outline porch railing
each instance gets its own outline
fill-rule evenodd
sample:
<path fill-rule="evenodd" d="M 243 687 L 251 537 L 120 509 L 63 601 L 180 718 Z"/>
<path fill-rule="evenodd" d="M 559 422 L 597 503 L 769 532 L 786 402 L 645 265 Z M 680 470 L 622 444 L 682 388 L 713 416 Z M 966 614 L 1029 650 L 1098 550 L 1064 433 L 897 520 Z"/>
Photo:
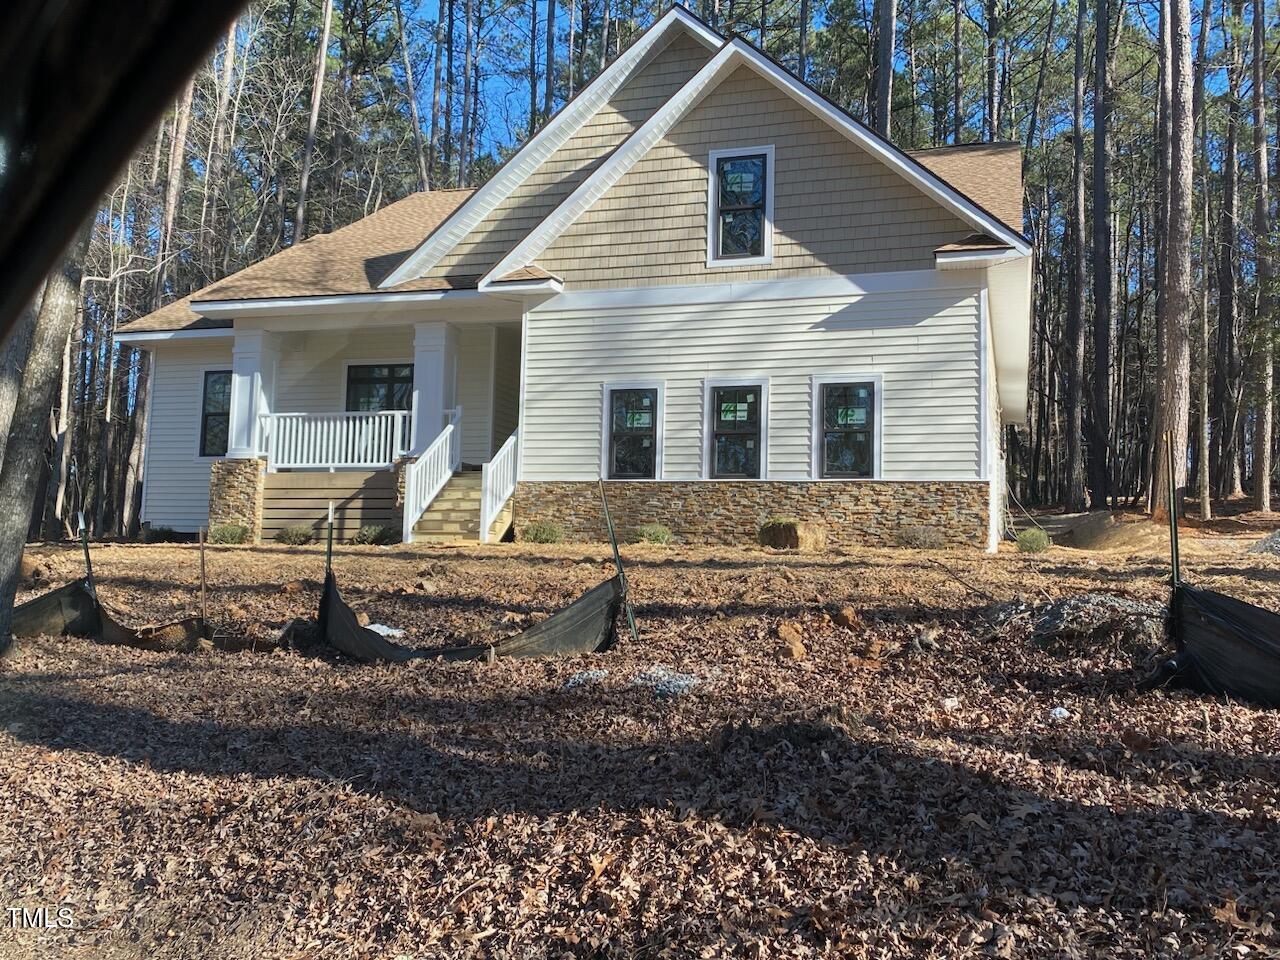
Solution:
<path fill-rule="evenodd" d="M 492 459 L 482 467 L 482 485 L 480 531 L 480 541 L 486 544 L 489 540 L 491 526 L 515 490 L 517 475 L 519 430 L 517 429 L 506 441 Z"/>
<path fill-rule="evenodd" d="M 461 465 L 461 444 L 460 423 L 462 410 L 460 406 L 448 411 L 448 422 L 440 433 L 421 455 L 405 467 L 402 539 L 406 543 L 411 540 L 413 528 L 423 513 Z"/>
<path fill-rule="evenodd" d="M 280 413 L 262 415 L 260 419 L 261 438 L 260 447 L 265 453 L 269 468 L 388 469 L 408 451 L 412 419 L 410 410 L 378 412 Z"/>

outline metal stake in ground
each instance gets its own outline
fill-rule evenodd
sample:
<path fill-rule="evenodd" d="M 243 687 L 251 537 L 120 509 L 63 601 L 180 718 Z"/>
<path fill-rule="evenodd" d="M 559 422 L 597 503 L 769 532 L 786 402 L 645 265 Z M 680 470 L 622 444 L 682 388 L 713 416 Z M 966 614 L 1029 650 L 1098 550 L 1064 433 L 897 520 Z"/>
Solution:
<path fill-rule="evenodd" d="M 1175 460 L 1172 448 L 1172 432 L 1165 432 L 1164 436 L 1168 479 L 1168 505 L 1170 536 L 1171 562 L 1171 585 L 1176 589 L 1180 583 L 1180 566 L 1177 509 L 1176 490 L 1176 482 L 1174 476 L 1174 466 Z"/>
<path fill-rule="evenodd" d="M 200 579 L 200 615 L 202 623 L 207 623 L 206 586 L 205 537 L 205 529 L 202 525 L 199 529 L 199 557 Z"/>
<path fill-rule="evenodd" d="M 602 478 L 598 482 L 602 503 L 603 513 L 619 579 L 623 588 L 623 604 L 632 636 L 634 641 L 639 644 L 638 630 L 632 606 L 629 597 L 629 586 L 621 560 L 614 527 L 608 505 Z"/>
<path fill-rule="evenodd" d="M 80 538 L 82 543 L 86 572 L 86 579 L 89 591 L 96 601 L 96 588 L 92 566 L 87 528 L 85 524 L 83 510 L 78 513 Z"/>
<path fill-rule="evenodd" d="M 326 576 L 331 570 L 333 543 L 334 511 L 333 502 L 329 501 L 328 509 L 327 532 L 327 539 L 325 568 Z"/>

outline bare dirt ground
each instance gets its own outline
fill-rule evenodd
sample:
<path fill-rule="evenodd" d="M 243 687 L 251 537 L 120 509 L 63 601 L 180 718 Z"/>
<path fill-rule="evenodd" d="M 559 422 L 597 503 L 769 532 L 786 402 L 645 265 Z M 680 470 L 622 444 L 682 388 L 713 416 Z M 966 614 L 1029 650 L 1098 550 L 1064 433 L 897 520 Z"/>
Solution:
<path fill-rule="evenodd" d="M 319 548 L 211 548 L 210 615 L 233 634 L 262 641 L 259 652 L 149 653 L 67 639 L 26 642 L 0 669 L 0 907 L 70 906 L 74 930 L 21 931 L 0 911 L 0 956 L 96 958 L 507 957 L 1107 957 L 1280 955 L 1280 718 L 1274 713 L 1182 692 L 1132 693 L 1154 646 L 1120 633 L 1049 645 L 1017 629 L 993 633 L 983 615 L 991 600 L 1036 602 L 1088 591 L 1163 602 L 1168 563 L 1162 551 L 1092 553 L 1057 547 L 1039 555 L 879 551 L 810 556 L 723 549 L 625 548 L 643 641 L 575 660 L 367 667 L 265 646 L 288 619 L 314 614 L 323 559 Z M 423 645 L 515 632 L 610 574 L 607 547 L 504 547 L 479 549 L 339 548 L 335 567 L 352 606 Z M 194 546 L 117 546 L 94 549 L 101 596 L 136 625 L 193 611 L 198 571 Z M 1185 576 L 1273 609 L 1280 609 L 1280 557 L 1244 554 L 1242 539 L 1209 528 L 1184 538 Z M 78 574 L 76 550 L 34 548 L 56 581 Z M 643 683 L 654 666 L 697 679 L 688 687 Z M 778 627 L 798 628 L 807 655 L 786 658 Z M 857 610 L 852 627 L 837 623 L 843 605 Z"/>

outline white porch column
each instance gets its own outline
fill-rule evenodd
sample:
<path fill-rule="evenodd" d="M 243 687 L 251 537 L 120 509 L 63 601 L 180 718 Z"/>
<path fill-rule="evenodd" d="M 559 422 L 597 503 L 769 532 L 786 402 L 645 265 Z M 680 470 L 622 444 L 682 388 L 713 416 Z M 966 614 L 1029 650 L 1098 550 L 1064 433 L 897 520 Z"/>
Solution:
<path fill-rule="evenodd" d="M 444 427 L 444 411 L 454 406 L 456 401 L 456 336 L 453 326 L 440 321 L 419 322 L 415 325 L 414 354 L 412 449 L 414 454 L 420 453 L 431 443 Z"/>
<path fill-rule="evenodd" d="M 233 459 L 248 459 L 258 457 L 260 450 L 258 417 L 269 412 L 274 402 L 276 361 L 278 357 L 278 337 L 263 330 L 235 331 L 232 355 L 232 369 L 228 448 L 227 457 Z"/>

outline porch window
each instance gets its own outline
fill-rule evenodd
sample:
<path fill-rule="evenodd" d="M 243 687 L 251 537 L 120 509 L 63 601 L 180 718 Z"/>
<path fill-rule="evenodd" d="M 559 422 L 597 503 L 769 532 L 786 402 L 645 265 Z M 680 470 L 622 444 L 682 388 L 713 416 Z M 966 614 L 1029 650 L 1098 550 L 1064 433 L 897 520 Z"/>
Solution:
<path fill-rule="evenodd" d="M 346 400 L 346 411 L 379 412 L 391 410 L 409 410 L 412 404 L 413 364 L 374 364 L 370 365 L 352 365 L 347 367 Z"/>
<path fill-rule="evenodd" d="M 711 478 L 716 479 L 758 479 L 761 475 L 761 458 L 762 388 L 759 384 L 738 386 L 712 386 L 710 390 L 711 446 Z"/>
<path fill-rule="evenodd" d="M 615 388 L 609 390 L 608 479 L 654 479 L 657 474 L 658 429 L 660 413 L 657 388 Z"/>
<path fill-rule="evenodd" d="M 852 382 L 848 383 L 824 383 L 820 385 L 821 421 L 821 476 L 825 478 L 868 478 L 874 475 L 875 385 L 871 382 Z"/>
<path fill-rule="evenodd" d="M 229 423 L 232 372 L 228 370 L 213 370 L 204 372 L 201 412 L 199 455 L 203 457 L 225 457 L 228 447 Z"/>
<path fill-rule="evenodd" d="M 767 147 L 712 151 L 710 158 L 710 182 L 708 198 L 708 266 L 728 266 L 767 263 L 771 261 L 773 148 Z"/>

